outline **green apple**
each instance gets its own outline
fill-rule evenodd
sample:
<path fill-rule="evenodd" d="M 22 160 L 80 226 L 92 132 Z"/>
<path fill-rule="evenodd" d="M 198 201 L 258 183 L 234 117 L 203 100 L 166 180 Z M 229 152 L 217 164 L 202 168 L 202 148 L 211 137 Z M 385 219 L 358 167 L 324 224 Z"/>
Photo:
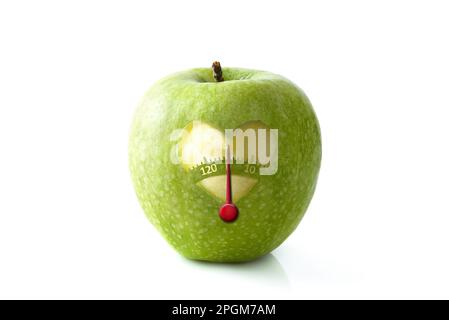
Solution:
<path fill-rule="evenodd" d="M 284 77 L 269 72 L 237 68 L 220 68 L 219 64 L 213 64 L 214 69 L 198 68 L 177 73 L 161 79 L 147 92 L 136 111 L 132 125 L 129 144 L 129 161 L 131 174 L 138 199 L 149 220 L 172 246 L 186 258 L 219 262 L 248 261 L 267 254 L 280 245 L 295 229 L 305 213 L 315 189 L 321 160 L 321 142 L 319 124 L 309 100 L 299 88 Z M 220 209 L 225 203 L 237 208 L 229 220 Z"/>

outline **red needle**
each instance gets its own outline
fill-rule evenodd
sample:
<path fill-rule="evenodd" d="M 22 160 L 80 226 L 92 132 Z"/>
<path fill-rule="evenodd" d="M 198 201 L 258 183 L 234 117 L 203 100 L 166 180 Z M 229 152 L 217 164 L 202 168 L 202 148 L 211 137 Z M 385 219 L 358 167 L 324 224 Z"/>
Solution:
<path fill-rule="evenodd" d="M 226 183 L 226 204 L 232 204 L 232 199 L 231 180 L 231 176 L 230 161 L 227 161 L 226 168 L 226 174 L 227 178 Z"/>
<path fill-rule="evenodd" d="M 226 164 L 226 201 L 224 205 L 220 208 L 219 215 L 222 220 L 226 222 L 232 222 L 236 220 L 238 216 L 238 209 L 232 202 L 232 197 L 231 178 L 231 174 L 230 161 L 231 163 L 229 145 L 227 149 Z"/>

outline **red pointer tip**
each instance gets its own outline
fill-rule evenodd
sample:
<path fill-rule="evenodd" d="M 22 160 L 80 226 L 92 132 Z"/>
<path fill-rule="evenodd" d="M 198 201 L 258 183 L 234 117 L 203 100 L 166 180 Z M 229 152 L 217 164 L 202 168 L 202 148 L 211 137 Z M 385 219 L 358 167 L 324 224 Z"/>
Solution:
<path fill-rule="evenodd" d="M 219 215 L 221 219 L 225 222 L 232 222 L 236 220 L 238 216 L 238 209 L 234 204 L 230 203 L 226 203 L 220 208 Z"/>

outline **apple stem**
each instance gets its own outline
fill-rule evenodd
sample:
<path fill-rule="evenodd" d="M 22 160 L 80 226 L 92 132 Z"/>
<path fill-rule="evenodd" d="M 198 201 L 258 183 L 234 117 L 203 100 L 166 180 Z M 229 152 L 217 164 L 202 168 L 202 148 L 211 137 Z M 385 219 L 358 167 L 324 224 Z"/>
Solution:
<path fill-rule="evenodd" d="M 216 61 L 214 62 L 213 62 L 212 66 L 214 79 L 218 82 L 220 82 L 224 81 L 223 74 L 222 76 L 222 71 L 221 67 L 220 62 Z"/>

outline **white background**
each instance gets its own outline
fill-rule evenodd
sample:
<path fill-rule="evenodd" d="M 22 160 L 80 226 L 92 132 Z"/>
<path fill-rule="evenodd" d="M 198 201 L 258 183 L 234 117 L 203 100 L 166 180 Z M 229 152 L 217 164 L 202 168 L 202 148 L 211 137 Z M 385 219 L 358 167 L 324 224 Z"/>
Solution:
<path fill-rule="evenodd" d="M 0 298 L 449 298 L 449 145 L 449 5 L 444 1 L 208 1 L 2 1 L 0 5 Z M 223 65 L 262 69 L 285 75 L 305 90 L 311 100 L 320 120 L 323 138 L 323 162 L 316 194 L 306 215 L 296 232 L 274 253 L 251 264 L 219 265 L 187 261 L 175 254 L 146 219 L 134 195 L 127 166 L 127 138 L 133 110 L 148 87 L 161 76 L 190 67 L 207 67 L 217 58 Z"/>

